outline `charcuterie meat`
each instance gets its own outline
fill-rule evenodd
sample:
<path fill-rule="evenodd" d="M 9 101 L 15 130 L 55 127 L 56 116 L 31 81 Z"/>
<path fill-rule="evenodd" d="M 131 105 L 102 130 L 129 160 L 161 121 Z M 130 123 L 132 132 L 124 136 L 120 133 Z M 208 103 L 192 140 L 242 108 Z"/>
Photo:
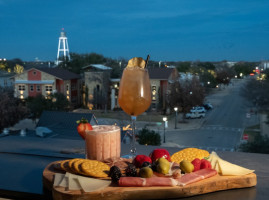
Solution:
<path fill-rule="evenodd" d="M 172 178 L 158 177 L 147 178 L 133 177 L 121 177 L 119 181 L 119 186 L 126 187 L 142 187 L 159 186 L 175 186 L 177 185 L 177 181 L 176 180 Z"/>
<path fill-rule="evenodd" d="M 198 170 L 198 171 L 186 174 L 180 178 L 176 179 L 178 181 L 178 185 L 182 186 L 192 183 L 202 180 L 206 178 L 208 178 L 217 174 L 217 171 L 213 169 L 208 169 L 208 168 L 206 169 Z"/>

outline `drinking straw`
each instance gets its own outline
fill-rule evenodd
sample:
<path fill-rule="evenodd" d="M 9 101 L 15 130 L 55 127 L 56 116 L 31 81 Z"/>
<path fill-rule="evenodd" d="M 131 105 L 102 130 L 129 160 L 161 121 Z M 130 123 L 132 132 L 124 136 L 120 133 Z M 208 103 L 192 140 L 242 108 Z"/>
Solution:
<path fill-rule="evenodd" d="M 151 55 L 148 55 L 146 60 L 145 67 L 146 69 L 150 56 Z"/>

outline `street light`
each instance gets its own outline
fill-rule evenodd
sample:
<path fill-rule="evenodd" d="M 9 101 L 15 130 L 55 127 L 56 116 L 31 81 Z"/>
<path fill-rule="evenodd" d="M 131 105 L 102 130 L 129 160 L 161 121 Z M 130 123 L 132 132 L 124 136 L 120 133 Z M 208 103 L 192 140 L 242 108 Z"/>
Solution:
<path fill-rule="evenodd" d="M 165 129 L 167 118 L 168 117 L 163 117 L 164 125 L 164 134 L 163 143 L 167 142 L 165 140 Z"/>
<path fill-rule="evenodd" d="M 176 113 L 175 114 L 175 129 L 177 129 L 177 114 L 178 108 L 176 106 L 174 109 Z"/>

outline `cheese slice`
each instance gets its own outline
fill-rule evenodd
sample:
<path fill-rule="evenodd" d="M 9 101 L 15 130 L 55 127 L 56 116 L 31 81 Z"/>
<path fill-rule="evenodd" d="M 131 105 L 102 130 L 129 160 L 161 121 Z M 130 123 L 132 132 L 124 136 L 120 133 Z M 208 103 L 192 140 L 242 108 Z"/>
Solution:
<path fill-rule="evenodd" d="M 103 180 L 92 178 L 80 176 L 77 176 L 78 181 L 80 185 L 84 191 L 85 192 L 91 192 L 96 190 L 100 190 L 105 188 L 109 186 L 111 183 L 111 181 L 109 180 Z"/>
<path fill-rule="evenodd" d="M 54 184 L 52 185 L 56 186 L 60 186 L 59 185 L 62 181 L 65 176 L 65 174 L 57 173 L 55 173 L 54 178 Z"/>
<path fill-rule="evenodd" d="M 223 175 L 244 175 L 249 174 L 255 171 L 256 170 L 252 170 L 236 165 L 221 159 L 218 159 L 219 168 L 220 168 L 222 176 Z"/>
<path fill-rule="evenodd" d="M 83 188 L 81 187 L 79 182 L 77 178 L 77 175 L 69 173 L 68 174 L 68 189 L 71 190 L 79 190 Z"/>

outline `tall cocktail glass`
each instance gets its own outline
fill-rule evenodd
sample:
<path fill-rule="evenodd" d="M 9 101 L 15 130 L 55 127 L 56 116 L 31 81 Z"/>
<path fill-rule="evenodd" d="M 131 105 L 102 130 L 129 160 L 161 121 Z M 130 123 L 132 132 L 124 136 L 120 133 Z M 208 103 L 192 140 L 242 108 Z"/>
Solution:
<path fill-rule="evenodd" d="M 131 142 L 130 155 L 126 155 L 125 157 L 133 158 L 136 154 L 136 148 L 135 144 L 136 140 L 135 136 L 136 124 L 135 126 L 136 117 L 144 112 L 148 109 L 151 104 L 151 86 L 148 71 L 145 67 L 145 61 L 141 58 L 134 58 L 129 61 L 127 66 L 124 70 L 121 78 L 119 91 L 118 100 L 120 106 L 124 112 L 131 116 L 132 126 L 132 137 Z"/>

